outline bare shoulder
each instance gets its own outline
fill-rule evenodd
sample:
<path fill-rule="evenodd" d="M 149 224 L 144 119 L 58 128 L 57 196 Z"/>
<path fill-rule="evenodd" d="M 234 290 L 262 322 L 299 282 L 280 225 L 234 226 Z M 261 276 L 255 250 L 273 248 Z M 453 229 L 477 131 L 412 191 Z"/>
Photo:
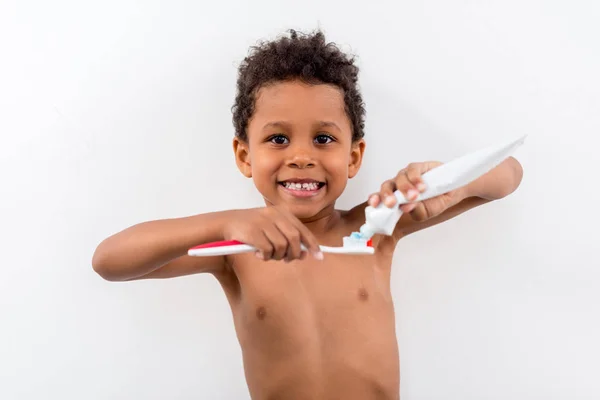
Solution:
<path fill-rule="evenodd" d="M 365 222 L 365 209 L 367 205 L 367 201 L 363 203 L 359 204 L 349 210 L 337 210 L 340 216 L 340 220 L 338 224 L 339 229 L 342 230 L 351 232 L 352 231 L 358 231 Z"/>

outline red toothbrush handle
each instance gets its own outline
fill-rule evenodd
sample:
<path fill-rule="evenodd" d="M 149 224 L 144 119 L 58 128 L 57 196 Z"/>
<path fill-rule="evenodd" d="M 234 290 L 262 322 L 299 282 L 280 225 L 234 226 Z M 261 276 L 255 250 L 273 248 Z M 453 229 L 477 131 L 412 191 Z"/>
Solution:
<path fill-rule="evenodd" d="M 228 240 L 226 241 L 217 241 L 199 245 L 193 247 L 190 249 L 197 249 L 206 248 L 219 247 L 235 245 L 240 245 L 245 244 L 245 243 L 235 240 Z"/>

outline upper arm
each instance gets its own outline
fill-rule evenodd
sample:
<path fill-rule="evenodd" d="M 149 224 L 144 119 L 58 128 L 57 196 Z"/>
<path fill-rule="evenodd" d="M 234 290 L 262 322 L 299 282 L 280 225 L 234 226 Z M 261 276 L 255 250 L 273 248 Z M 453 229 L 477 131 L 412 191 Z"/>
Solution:
<path fill-rule="evenodd" d="M 409 214 L 403 214 L 397 224 L 394 231 L 393 235 L 396 240 L 420 230 L 428 228 L 455 217 L 469 210 L 489 202 L 492 200 L 490 200 L 478 197 L 468 197 L 436 216 L 423 221 L 414 221 Z"/>
<path fill-rule="evenodd" d="M 163 279 L 202 273 L 208 273 L 217 274 L 223 272 L 226 266 L 225 257 L 221 256 L 197 257 L 184 255 L 174 259 L 155 270 L 147 274 L 137 277 L 128 280 L 151 279 Z"/>

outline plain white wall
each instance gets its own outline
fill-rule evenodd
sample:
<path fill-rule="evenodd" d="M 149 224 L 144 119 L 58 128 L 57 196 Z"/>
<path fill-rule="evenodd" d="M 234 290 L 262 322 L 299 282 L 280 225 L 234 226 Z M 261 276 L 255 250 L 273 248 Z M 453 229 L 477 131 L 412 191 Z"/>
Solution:
<path fill-rule="evenodd" d="M 401 355 L 402 399 L 600 399 L 600 316 L 600 262 L 597 255 L 598 194 L 596 153 L 600 140 L 600 8 L 597 1 L 405 1 L 388 3 L 332 0 L 293 2 L 271 1 L 29 1 L 3 0 L 0 6 L 0 233 L 2 256 L 0 279 L 0 399 L 248 399 L 239 349 L 226 299 L 214 277 L 196 276 L 160 281 L 108 283 L 92 272 L 91 258 L 96 245 L 105 237 L 137 222 L 262 204 L 253 187 L 234 167 L 231 117 L 237 65 L 260 38 L 273 38 L 287 28 L 310 30 L 321 26 L 329 39 L 359 56 L 362 87 L 367 106 L 367 153 L 364 168 L 338 203 L 342 208 L 358 203 L 408 162 L 435 159 L 445 161 L 485 145 L 528 133 L 527 144 L 516 153 L 526 170 L 522 186 L 512 196 L 405 239 L 398 247 L 392 282 Z"/>

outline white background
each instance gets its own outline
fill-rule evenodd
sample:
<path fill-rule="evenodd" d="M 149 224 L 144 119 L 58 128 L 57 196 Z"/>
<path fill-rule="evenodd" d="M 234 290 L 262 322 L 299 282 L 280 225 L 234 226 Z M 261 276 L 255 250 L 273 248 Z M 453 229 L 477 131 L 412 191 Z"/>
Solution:
<path fill-rule="evenodd" d="M 338 203 L 343 209 L 364 200 L 380 183 L 411 161 L 448 160 L 486 145 L 528 134 L 526 144 L 515 154 L 526 170 L 522 185 L 512 196 L 410 237 L 399 244 L 392 277 L 401 359 L 403 400 L 448 399 L 600 399 L 600 350 L 598 234 L 598 165 L 593 159 L 600 143 L 600 7 L 598 1 L 405 1 L 389 3 L 330 0 L 292 2 L 276 1 L 4 1 L 0 4 L 0 231 L 2 262 L 0 272 L 0 399 L 248 399 L 240 353 L 226 299 L 214 277 L 203 275 L 168 280 L 113 283 L 104 281 L 90 268 L 94 247 L 108 235 L 140 221 L 262 205 L 250 181 L 244 179 L 233 164 L 231 115 L 238 64 L 258 39 L 272 39 L 289 27 L 307 31 L 321 26 L 328 38 L 358 56 L 367 111 L 365 166 Z"/>

